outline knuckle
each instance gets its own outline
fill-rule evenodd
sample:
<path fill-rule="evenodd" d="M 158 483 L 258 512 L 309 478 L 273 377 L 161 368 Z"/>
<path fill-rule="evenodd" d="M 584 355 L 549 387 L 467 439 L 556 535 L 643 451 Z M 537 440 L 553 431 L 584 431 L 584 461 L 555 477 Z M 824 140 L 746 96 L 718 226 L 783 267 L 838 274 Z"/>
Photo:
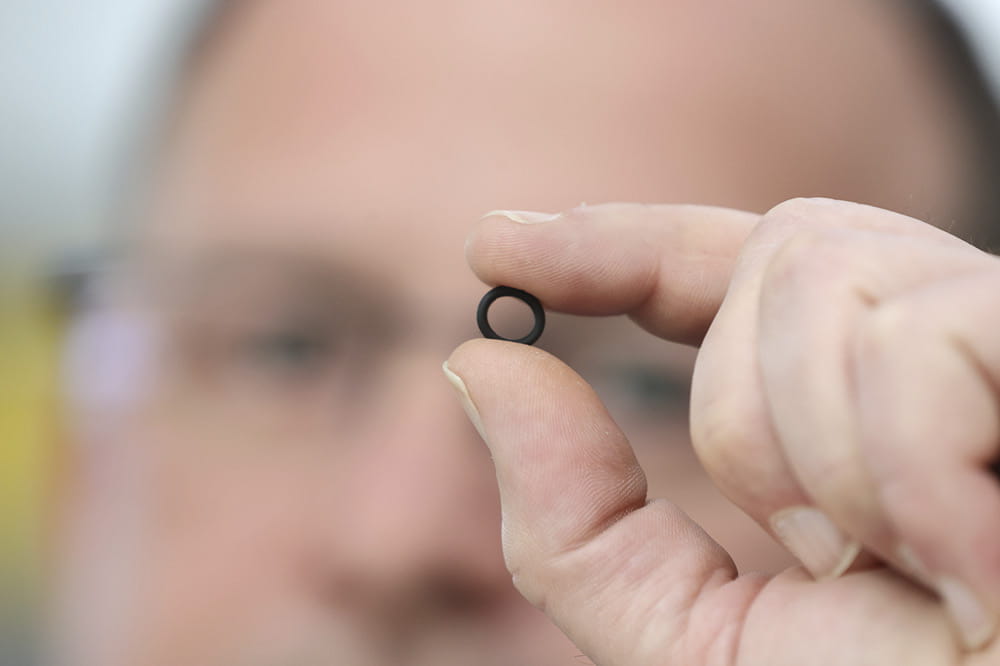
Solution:
<path fill-rule="evenodd" d="M 841 203 L 828 200 L 806 199 L 792 199 L 777 206 L 766 214 L 756 229 L 752 242 L 766 255 L 765 266 L 765 279 L 778 280 L 815 276 L 824 279 L 836 279 L 846 277 L 859 261 L 859 248 L 842 226 L 830 223 L 830 207 Z"/>
<path fill-rule="evenodd" d="M 911 340 L 925 331 L 928 322 L 911 309 L 902 305 L 897 301 L 887 301 L 872 309 L 857 329 L 855 343 L 855 355 L 859 363 L 864 363 L 868 359 L 883 356 L 898 348 L 901 340 L 907 339 Z"/>
<path fill-rule="evenodd" d="M 785 228 L 789 227 L 800 228 L 807 225 L 811 227 L 821 223 L 829 223 L 832 215 L 843 214 L 842 208 L 848 204 L 833 199 L 800 197 L 787 200 L 778 204 L 766 212 L 763 216 L 759 226 L 763 229 Z"/>
<path fill-rule="evenodd" d="M 770 427 L 767 417 L 758 410 L 730 404 L 713 404 L 704 409 L 693 410 L 690 429 L 693 446 L 706 470 L 715 481 L 730 490 L 751 485 L 750 481 L 767 478 L 767 467 L 771 458 Z M 764 487 L 756 489 L 764 492 Z"/>
<path fill-rule="evenodd" d="M 694 447 L 704 460 L 712 457 L 715 452 L 732 446 L 734 442 L 740 442 L 745 436 L 745 427 L 736 416 L 731 409 L 724 405 L 716 404 L 718 400 L 714 400 L 709 404 L 692 410 L 690 426 L 691 439 Z"/>
<path fill-rule="evenodd" d="M 725 449 L 742 440 L 745 435 L 745 428 L 726 410 L 711 408 L 697 411 L 692 415 L 690 428 L 692 441 L 695 448 L 704 459 L 710 459 L 719 451 Z"/>
<path fill-rule="evenodd" d="M 843 267 L 851 262 L 851 254 L 837 235 L 828 231 L 816 229 L 806 229 L 797 232 L 782 243 L 775 252 L 767 268 L 767 275 L 771 280 L 792 279 L 807 275 L 817 275 L 833 277 L 845 275 Z"/>
<path fill-rule="evenodd" d="M 863 259 L 857 249 L 843 234 L 831 229 L 809 228 L 798 232 L 786 239 L 773 253 L 763 270 L 762 281 L 762 294 L 766 299 L 775 294 L 783 295 L 789 292 L 807 292 L 810 301 L 815 297 L 843 297 L 845 290 L 853 289 L 866 269 L 860 263 Z"/>
<path fill-rule="evenodd" d="M 825 210 L 829 208 L 831 200 L 823 198 L 795 197 L 777 204 L 765 213 L 765 219 L 808 220 L 819 210 Z"/>

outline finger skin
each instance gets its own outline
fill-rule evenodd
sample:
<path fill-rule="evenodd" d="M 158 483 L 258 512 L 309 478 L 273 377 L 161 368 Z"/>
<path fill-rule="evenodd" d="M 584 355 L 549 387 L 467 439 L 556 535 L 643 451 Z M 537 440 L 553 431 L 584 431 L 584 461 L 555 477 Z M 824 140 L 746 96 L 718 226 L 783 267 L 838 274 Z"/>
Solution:
<path fill-rule="evenodd" d="M 941 592 L 946 604 L 960 606 L 953 612 L 966 621 L 963 638 L 970 647 L 979 647 L 993 636 L 1000 609 L 1000 488 L 988 467 L 1000 453 L 1000 380 L 1000 346 L 996 334 L 1000 313 L 996 307 L 1000 286 L 1000 262 L 989 256 L 987 269 L 937 282 L 887 301 L 864 322 L 854 346 L 854 371 L 858 377 L 857 408 L 861 421 L 860 438 L 896 539 L 895 548 L 908 554 L 924 580 Z M 985 608 L 976 610 L 972 600 Z"/>
<path fill-rule="evenodd" d="M 766 409 L 760 399 L 760 382 L 755 363 L 754 334 L 759 277 L 752 257 L 741 260 L 750 267 L 738 290 L 733 285 L 733 272 L 760 217 L 732 210 L 691 206 L 647 206 L 631 204 L 578 207 L 542 224 L 521 224 L 497 215 L 485 218 L 470 237 L 466 250 L 472 267 L 486 282 L 510 284 L 537 294 L 549 309 L 596 315 L 626 313 L 655 334 L 677 341 L 700 342 L 725 298 L 731 307 L 713 327 L 725 341 L 714 346 L 725 353 L 701 352 L 699 369 L 711 391 L 701 400 L 697 375 L 692 405 L 692 435 L 708 471 L 725 494 L 770 531 L 770 517 L 785 507 L 810 504 L 781 456 Z M 835 563 L 829 567 L 836 574 L 843 568 Z"/>
<path fill-rule="evenodd" d="M 466 254 L 472 270 L 488 285 L 506 284 L 536 295 L 548 309 L 579 315 L 628 314 L 651 333 L 678 342 L 697 344 L 709 327 L 728 286 L 736 255 L 760 216 L 730 209 L 703 206 L 622 204 L 577 207 L 561 214 L 554 220 L 540 224 L 521 224 L 498 214 L 482 219 L 467 239 Z"/>
<path fill-rule="evenodd" d="M 686 666 L 906 664 L 910 666 L 982 666 L 979 662 L 961 658 L 941 608 L 930 595 L 886 570 L 870 571 L 816 584 L 798 567 L 769 580 L 752 574 L 735 578 L 731 561 L 719 547 L 670 502 L 645 502 L 641 477 L 627 443 L 589 389 L 570 369 L 542 351 L 511 343 L 477 339 L 459 347 L 445 366 L 475 424 L 485 436 L 496 466 L 503 511 L 502 539 L 507 563 L 522 594 L 543 609 L 597 665 L 614 666 L 681 664 Z M 994 649 L 983 664 L 1000 657 Z"/>
<path fill-rule="evenodd" d="M 798 350 L 799 362 L 773 360 L 802 341 L 794 336 L 781 339 L 778 309 L 761 312 L 782 302 L 780 285 L 803 306 L 785 309 L 809 313 L 807 294 L 824 285 L 842 289 L 868 289 L 867 300 L 892 297 L 928 275 L 922 262 L 890 262 L 876 256 L 872 265 L 888 269 L 889 288 L 879 291 L 872 284 L 810 279 L 810 255 L 824 245 L 822 232 L 845 229 L 892 236 L 887 242 L 896 249 L 917 244 L 930 254 L 961 255 L 956 264 L 965 264 L 971 248 L 956 238 L 917 221 L 866 206 L 820 200 L 794 200 L 771 210 L 762 220 L 718 209 L 619 205 L 578 208 L 542 225 L 522 225 L 500 218 L 488 218 L 472 236 L 468 248 L 473 266 L 486 281 L 511 284 L 539 294 L 547 307 L 585 314 L 628 313 L 657 335 L 692 343 L 704 338 L 692 401 L 692 430 L 707 468 L 726 493 L 761 522 L 772 509 L 802 501 L 803 486 L 813 485 L 803 497 L 828 509 L 842 526 L 869 543 L 902 570 L 917 576 L 912 560 L 921 559 L 934 533 L 938 550 L 949 548 L 945 535 L 955 522 L 943 516 L 932 522 L 914 515 L 916 531 L 882 508 L 887 490 L 866 466 L 869 455 L 880 456 L 878 428 L 866 426 L 865 456 L 857 455 L 858 438 L 835 441 L 848 447 L 819 447 L 799 420 L 816 428 L 848 432 L 859 408 L 843 398 L 860 373 L 846 376 L 829 368 L 812 376 L 839 378 L 843 385 L 830 401 L 821 385 L 806 386 L 790 381 L 814 344 L 827 363 L 843 358 L 853 332 L 842 328 L 834 337 L 842 343 L 836 355 L 821 350 L 831 344 L 804 320 L 799 321 L 810 342 Z M 992 558 L 993 550 L 968 547 L 972 536 L 961 537 L 966 554 L 954 571 L 971 572 L 963 580 L 989 580 L 967 562 Z M 867 353 L 891 358 L 884 348 L 907 336 L 904 329 L 883 326 Z M 952 499 L 995 489 L 981 473 L 949 495 Z M 775 317 L 767 334 L 770 352 L 756 344 L 756 318 Z M 658 266 L 652 248 L 676 247 L 682 255 Z M 917 491 L 894 479 L 897 506 L 907 503 Z M 722 220 L 718 234 L 704 233 L 706 219 L 717 214 Z M 832 272 L 856 270 L 842 251 Z M 842 311 L 847 321 L 857 321 L 864 306 Z M 765 381 L 756 365 L 766 361 L 775 372 Z M 916 554 L 907 561 L 898 554 L 897 540 Z M 784 397 L 769 399 L 768 393 L 783 385 Z M 813 411 L 792 409 L 806 399 Z M 980 644 L 983 640 L 965 636 L 967 645 Z M 937 575 L 938 561 L 931 556 L 933 574 Z M 675 278 L 685 289 L 669 286 Z M 688 230 L 675 236 L 673 226 Z M 940 465 L 933 472 L 955 469 Z M 907 460 L 920 460 L 904 451 Z"/>
<path fill-rule="evenodd" d="M 735 260 L 730 283 L 725 297 L 702 343 L 692 381 L 690 421 L 692 443 L 708 474 L 724 494 L 782 542 L 816 577 L 837 576 L 849 565 L 848 549 L 858 552 L 833 525 L 827 531 L 829 538 L 822 539 L 824 548 L 806 547 L 771 520 L 786 509 L 811 506 L 811 499 L 799 484 L 783 454 L 776 429 L 768 409 L 765 389 L 757 358 L 759 334 L 759 306 L 763 269 L 783 238 L 774 232 L 789 227 L 781 210 L 766 214 L 751 233 Z"/>
<path fill-rule="evenodd" d="M 727 655 L 717 663 L 731 663 L 743 616 L 763 582 L 754 576 L 735 581 L 735 568 L 727 553 L 675 506 L 666 501 L 647 502 L 645 480 L 628 443 L 591 390 L 574 372 L 546 352 L 511 343 L 475 340 L 458 347 L 446 365 L 462 381 L 494 458 L 501 495 L 504 554 L 517 588 L 545 612 L 598 664 L 709 663 L 711 654 Z"/>
<path fill-rule="evenodd" d="M 851 537 L 888 559 L 894 557 L 892 536 L 859 440 L 855 395 L 855 377 L 851 371 L 851 343 L 862 321 L 884 300 L 920 281 L 968 270 L 969 258 L 965 248 L 943 248 L 936 242 L 891 231 L 871 231 L 813 224 L 804 234 L 801 230 L 774 252 L 761 272 L 758 315 L 760 329 L 754 366 L 759 369 L 763 387 L 762 395 L 775 427 L 782 451 L 799 483 L 816 506 Z M 872 210 L 872 217 L 895 214 Z M 872 219 L 871 229 L 878 228 L 877 220 Z"/>
<path fill-rule="evenodd" d="M 703 343 L 693 378 L 691 413 L 692 440 L 711 477 L 729 497 L 779 539 L 818 577 L 839 575 L 857 552 L 857 543 L 872 535 L 841 518 L 878 511 L 873 493 L 855 493 L 865 475 L 854 446 L 838 434 L 845 431 L 846 397 L 835 389 L 845 387 L 843 351 L 837 345 L 845 336 L 879 279 L 867 279 L 879 269 L 881 282 L 897 278 L 882 257 L 867 266 L 858 250 L 878 243 L 870 235 L 938 248 L 964 247 L 963 243 L 928 225 L 901 215 L 868 206 L 823 199 L 797 199 L 783 203 L 766 213 L 747 239 L 738 258 L 729 290 Z M 825 528 L 793 535 L 778 522 L 791 511 L 816 505 L 826 517 Z M 832 497 L 840 501 L 832 515 L 823 501 Z M 829 481 L 848 477 L 856 482 L 853 487 Z M 817 498 L 814 489 L 833 488 Z M 804 466 L 811 473 L 803 477 L 796 468 Z M 845 236 L 856 240 L 845 250 Z M 819 349 L 816 342 L 834 341 Z"/>
<path fill-rule="evenodd" d="M 980 647 L 995 634 L 1000 547 L 995 528 L 1000 512 L 997 482 L 985 469 L 997 455 L 997 383 L 983 380 L 999 356 L 989 333 L 999 322 L 992 312 L 1000 281 L 985 285 L 981 272 L 996 273 L 996 260 L 965 244 L 903 233 L 879 219 L 893 214 L 873 211 L 869 231 L 833 227 L 796 235 L 776 252 L 767 266 L 761 291 L 759 359 L 768 404 L 781 447 L 796 476 L 820 509 L 854 538 L 939 592 L 954 618 L 964 644 L 971 649 Z"/>
<path fill-rule="evenodd" d="M 730 326 L 713 326 L 726 353 L 703 352 L 698 359 L 701 375 L 708 378 L 709 396 L 699 392 L 698 376 L 692 400 L 692 435 L 707 470 L 722 491 L 769 531 L 769 518 L 781 508 L 809 503 L 781 456 L 760 393 L 752 343 L 756 317 L 756 275 L 748 271 L 738 290 L 731 285 L 741 251 L 760 219 L 757 215 L 713 207 L 623 204 L 578 207 L 542 224 L 521 224 L 500 216 L 487 216 L 470 236 L 466 252 L 473 270 L 486 282 L 508 284 L 532 292 L 550 309 L 589 315 L 627 314 L 656 335 L 679 342 L 700 343 L 725 299 L 732 305 L 722 317 Z M 734 298 L 733 291 L 753 296 Z M 735 335 L 738 344 L 728 344 Z"/>

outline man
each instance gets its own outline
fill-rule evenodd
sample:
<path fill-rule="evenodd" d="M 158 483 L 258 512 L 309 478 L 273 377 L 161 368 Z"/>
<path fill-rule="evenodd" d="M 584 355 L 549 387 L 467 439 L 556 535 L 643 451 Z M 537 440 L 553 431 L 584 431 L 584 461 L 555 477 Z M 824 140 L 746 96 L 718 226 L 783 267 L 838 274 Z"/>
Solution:
<path fill-rule="evenodd" d="M 454 346 L 475 334 L 471 316 L 483 286 L 464 267 L 461 242 L 472 221 L 497 205 L 557 212 L 587 201 L 699 201 L 759 211 L 795 195 L 822 194 L 897 209 L 975 236 L 969 205 L 982 202 L 980 138 L 921 17 L 901 3 L 752 2 L 719 8 L 707 3 L 425 3 L 386 10 L 374 3 L 299 0 L 227 6 L 192 58 L 126 265 L 110 276 L 76 335 L 74 357 L 91 363 L 73 376 L 77 446 L 83 461 L 72 510 L 63 648 L 77 664 L 573 664 L 583 650 L 602 664 L 671 661 L 661 645 L 688 645 L 688 664 L 732 659 L 745 605 L 764 583 L 757 577 L 723 589 L 734 603 L 696 607 L 722 613 L 724 625 L 691 621 L 707 635 L 683 637 L 674 622 L 688 606 L 670 599 L 726 569 L 725 558 L 684 522 L 667 523 L 694 562 L 711 565 L 650 600 L 609 579 L 606 599 L 599 578 L 549 607 L 578 648 L 513 588 L 497 539 L 501 527 L 491 459 L 459 412 L 438 367 Z M 581 384 L 533 350 L 504 348 L 502 353 L 466 347 L 448 366 L 488 441 L 498 421 L 542 446 L 497 448 L 506 515 L 503 536 L 516 569 L 550 537 L 564 540 L 560 517 L 577 517 L 586 528 L 637 508 L 648 493 L 626 447 Z M 547 305 L 584 314 L 628 313 L 659 333 L 639 308 L 660 255 L 674 246 L 719 259 L 670 276 L 682 322 L 666 336 L 688 343 L 700 341 L 755 217 L 723 212 L 593 208 L 596 234 L 563 230 L 566 220 L 591 218 L 586 206 L 537 226 L 510 226 L 554 217 L 506 210 L 488 217 L 469 246 L 474 266 L 489 282 L 504 277 L 537 290 Z M 704 475 L 688 441 L 686 385 L 695 354 L 666 344 L 620 319 L 552 321 L 541 344 L 591 382 L 625 431 L 649 477 L 648 496 L 675 500 L 746 568 L 778 571 L 792 562 L 783 549 L 723 498 Z M 861 544 L 814 511 L 784 522 L 750 511 L 818 578 L 834 578 L 850 565 Z M 908 581 L 896 597 L 873 595 L 862 616 L 846 591 L 832 585 L 816 626 L 869 617 L 882 602 L 915 605 L 919 623 L 885 626 L 888 637 L 920 627 L 943 655 L 959 653 L 940 603 Z M 565 453 L 564 435 L 579 426 L 601 441 L 582 440 L 581 476 L 547 475 L 545 445 Z M 548 483 L 558 510 L 545 515 L 508 479 L 507 463 Z M 670 581 L 640 560 L 614 559 L 633 585 Z M 870 653 L 815 652 L 829 663 L 885 662 L 874 643 Z M 574 264 L 573 252 L 597 238 L 609 254 L 590 264 Z M 536 603 L 549 598 L 530 565 L 518 583 Z M 747 663 L 786 663 L 776 642 Z M 755 457 L 725 449 L 726 465 L 752 469 Z M 841 579 L 868 589 L 889 585 L 884 569 L 877 577 Z M 674 615 L 650 625 L 644 611 L 662 602 Z M 966 643 L 976 649 L 989 639 L 983 620 Z M 784 578 L 813 586 L 799 567 Z M 739 483 L 721 483 L 743 506 Z M 496 420 L 497 398 L 514 410 Z M 654 229 L 679 230 L 666 244 Z M 563 592 L 585 580 L 566 577 Z"/>

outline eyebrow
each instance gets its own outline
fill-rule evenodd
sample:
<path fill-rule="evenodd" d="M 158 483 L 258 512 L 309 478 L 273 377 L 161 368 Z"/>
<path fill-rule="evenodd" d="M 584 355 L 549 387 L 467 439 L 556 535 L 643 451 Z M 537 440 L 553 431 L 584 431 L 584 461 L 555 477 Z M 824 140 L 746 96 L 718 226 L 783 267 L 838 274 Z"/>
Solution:
<path fill-rule="evenodd" d="M 338 312 L 326 312 L 330 316 L 353 316 L 388 330 L 399 324 L 399 304 L 391 289 L 361 267 L 340 264 L 335 259 L 304 251 L 231 247 L 207 249 L 186 257 L 163 255 L 153 258 L 146 272 L 151 275 L 154 298 L 166 305 L 183 309 L 215 306 L 236 305 L 242 300 L 250 304 L 279 296 L 283 306 L 290 310 L 318 310 L 336 302 Z"/>
<path fill-rule="evenodd" d="M 359 269 L 334 264 L 332 260 L 313 253 L 249 248 L 230 247 L 200 250 L 188 256 L 178 256 L 179 252 L 154 256 L 150 262 L 157 285 L 184 290 L 253 279 L 279 280 L 290 283 L 325 285 L 335 289 L 344 284 L 375 283 Z"/>

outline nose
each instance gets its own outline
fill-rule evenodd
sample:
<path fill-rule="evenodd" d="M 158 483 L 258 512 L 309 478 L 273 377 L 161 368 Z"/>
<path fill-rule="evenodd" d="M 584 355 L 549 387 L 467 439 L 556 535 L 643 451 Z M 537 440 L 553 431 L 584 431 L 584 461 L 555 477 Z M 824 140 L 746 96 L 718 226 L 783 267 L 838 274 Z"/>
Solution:
<path fill-rule="evenodd" d="M 330 555 L 338 588 L 367 601 L 399 604 L 461 604 L 467 611 L 469 604 L 490 605 L 513 590 L 501 554 L 498 493 L 489 453 L 466 418 L 441 370 L 441 359 L 434 353 L 402 354 L 391 363 L 359 441 L 348 444 L 353 449 L 334 500 L 339 517 Z"/>

